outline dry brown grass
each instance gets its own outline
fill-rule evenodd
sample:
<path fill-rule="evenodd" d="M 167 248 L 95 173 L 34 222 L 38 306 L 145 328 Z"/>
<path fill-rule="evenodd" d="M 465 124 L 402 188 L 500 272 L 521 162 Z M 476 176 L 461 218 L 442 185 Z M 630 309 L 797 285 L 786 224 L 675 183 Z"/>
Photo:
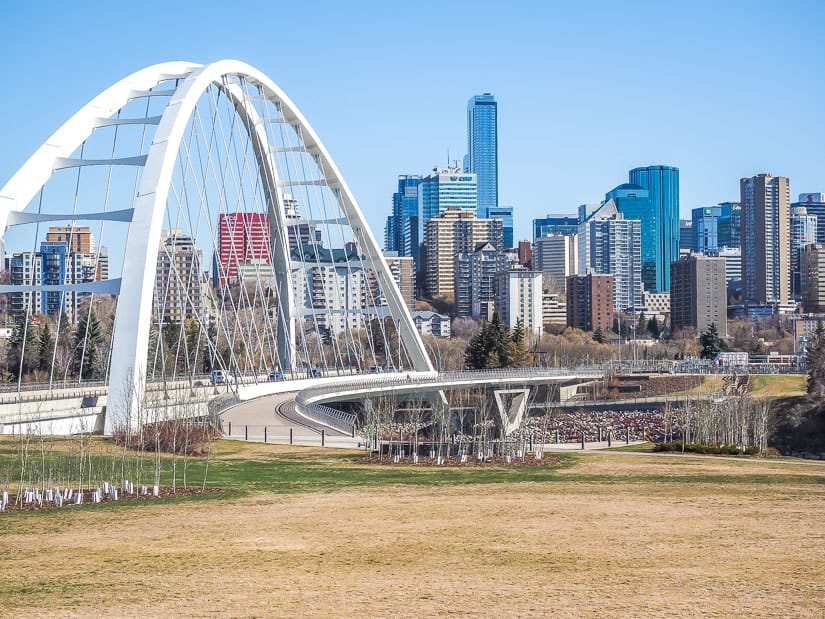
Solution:
<path fill-rule="evenodd" d="M 67 511 L 53 516 L 0 518 L 0 606 L 9 614 L 86 616 L 94 613 L 121 616 L 520 616 L 813 616 L 820 615 L 825 578 L 825 523 L 821 513 L 825 498 L 825 467 L 747 461 L 606 454 L 584 456 L 552 482 L 487 485 L 373 487 L 324 493 L 278 495 L 261 492 L 239 500 L 157 505 L 113 511 Z"/>

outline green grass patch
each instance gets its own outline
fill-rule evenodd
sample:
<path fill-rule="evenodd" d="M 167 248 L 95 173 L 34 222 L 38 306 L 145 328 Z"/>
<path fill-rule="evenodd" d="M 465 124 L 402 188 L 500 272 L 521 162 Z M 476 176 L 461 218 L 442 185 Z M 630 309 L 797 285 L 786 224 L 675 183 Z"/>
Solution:
<path fill-rule="evenodd" d="M 363 461 L 363 452 L 255 444 L 236 441 L 216 441 L 208 464 L 207 487 L 223 489 L 222 493 L 190 494 L 147 500 L 134 500 L 3 515 L 0 519 L 0 533 L 9 530 L 12 521 L 22 518 L 53 518 L 52 526 L 69 526 L 70 513 L 85 510 L 117 511 L 147 505 L 196 501 L 225 501 L 257 493 L 289 494 L 393 486 L 455 486 L 462 485 L 573 482 L 604 484 L 738 484 L 819 486 L 825 482 L 825 475 L 803 475 L 793 472 L 750 473 L 732 468 L 730 474 L 715 471 L 703 474 L 700 460 L 690 460 L 696 467 L 674 469 L 673 465 L 689 462 L 678 455 L 667 458 L 645 458 L 646 467 L 634 472 L 633 466 L 636 459 L 619 459 L 615 473 L 591 474 L 587 472 L 588 460 L 599 458 L 598 454 L 559 453 L 560 463 L 538 465 L 436 466 L 426 463 L 415 465 L 372 464 Z M 100 439 L 94 439 L 93 471 L 112 475 L 91 479 L 96 482 L 105 480 L 118 483 L 120 476 L 120 451 Z M 203 457 L 190 457 L 186 466 L 187 486 L 201 488 L 207 462 Z M 54 449 L 45 453 L 48 469 L 50 457 L 63 465 L 78 457 L 70 452 L 71 441 L 60 442 L 55 439 Z M 19 455 L 9 441 L 1 441 L 0 471 L 13 471 Z M 172 456 L 163 454 L 161 458 L 161 485 L 168 488 L 172 483 Z M 142 483 L 150 485 L 154 476 L 154 454 L 145 454 Z M 651 443 L 635 445 L 620 445 L 610 451 L 648 453 L 654 449 Z M 177 457 L 177 486 L 183 487 L 184 458 Z M 139 455 L 129 452 L 126 460 L 134 465 Z M 40 451 L 31 455 L 33 461 L 42 461 Z M 16 476 L 7 474 L 7 480 L 13 483 Z M 605 454 L 602 458 L 622 458 Z M 731 458 L 730 467 L 738 464 Z M 651 473 L 650 464 L 658 467 Z"/>
<path fill-rule="evenodd" d="M 215 441 L 211 458 L 178 456 L 175 474 L 177 487 L 201 487 L 205 475 L 207 488 L 222 488 L 226 493 L 127 501 L 94 505 L 72 506 L 70 510 L 95 509 L 121 509 L 150 503 L 229 498 L 256 492 L 286 493 L 328 491 L 351 488 L 397 485 L 420 485 L 437 486 L 467 484 L 539 482 L 552 480 L 560 469 L 572 466 L 575 457 L 563 454 L 561 463 L 535 466 L 499 465 L 458 467 L 454 466 L 372 464 L 363 462 L 363 452 L 358 452 L 253 444 L 236 441 Z M 118 485 L 122 476 L 136 484 L 153 485 L 155 476 L 155 455 L 147 452 L 142 456 L 130 450 L 123 459 L 122 450 L 101 439 L 94 439 L 91 456 L 86 456 L 84 467 L 84 487 L 105 481 Z M 76 481 L 79 475 L 80 457 L 73 449 L 71 440 L 52 439 L 42 454 L 38 444 L 31 442 L 24 485 L 38 485 L 43 471 L 47 471 L 46 478 L 58 480 L 49 484 L 77 488 Z M 20 464 L 19 445 L 3 439 L 0 443 L 0 489 L 6 484 L 14 487 L 19 478 Z M 173 480 L 173 456 L 163 453 L 160 458 L 160 485 L 169 488 Z M 25 513 L 44 514 L 55 510 Z M 124 460 L 126 472 L 121 473 Z M 139 465 L 142 474 L 136 476 Z"/>
<path fill-rule="evenodd" d="M 623 445 L 616 447 L 611 447 L 607 449 L 607 451 L 616 452 L 646 453 L 652 453 L 654 450 L 654 443 L 650 442 L 638 443 L 640 444 Z"/>
<path fill-rule="evenodd" d="M 753 396 L 791 396 L 802 395 L 806 392 L 807 384 L 807 376 L 803 375 L 751 375 L 750 380 L 750 394 Z"/>

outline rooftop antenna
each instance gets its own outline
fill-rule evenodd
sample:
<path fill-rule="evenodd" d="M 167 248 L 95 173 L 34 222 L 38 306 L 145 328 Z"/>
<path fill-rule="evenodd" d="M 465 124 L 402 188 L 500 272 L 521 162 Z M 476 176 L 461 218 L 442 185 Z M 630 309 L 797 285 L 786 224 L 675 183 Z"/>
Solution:
<path fill-rule="evenodd" d="M 449 145 L 447 148 L 447 166 L 449 169 L 450 165 L 450 154 Z"/>

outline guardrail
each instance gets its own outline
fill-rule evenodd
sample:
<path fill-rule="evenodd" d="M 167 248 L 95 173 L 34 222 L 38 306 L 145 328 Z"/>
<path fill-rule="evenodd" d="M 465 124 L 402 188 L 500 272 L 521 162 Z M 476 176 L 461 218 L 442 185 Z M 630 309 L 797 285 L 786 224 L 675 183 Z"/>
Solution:
<path fill-rule="evenodd" d="M 321 425 L 325 425 L 342 433 L 354 437 L 357 418 L 355 414 L 343 412 L 333 408 L 318 404 L 310 404 L 298 412 L 302 414 L 309 419 Z"/>
<path fill-rule="evenodd" d="M 524 378 L 532 379 L 574 377 L 601 378 L 605 375 L 599 367 L 583 366 L 576 368 L 510 368 L 487 370 L 471 370 L 426 374 L 414 372 L 377 375 L 374 379 L 329 383 L 308 388 L 298 393 L 296 397 L 296 404 L 300 406 L 310 406 L 312 398 L 339 391 L 343 388 L 352 388 L 356 389 L 409 384 L 414 385 L 431 383 L 435 384 L 448 382 L 474 381 L 488 379 L 498 379 L 502 380 Z"/>

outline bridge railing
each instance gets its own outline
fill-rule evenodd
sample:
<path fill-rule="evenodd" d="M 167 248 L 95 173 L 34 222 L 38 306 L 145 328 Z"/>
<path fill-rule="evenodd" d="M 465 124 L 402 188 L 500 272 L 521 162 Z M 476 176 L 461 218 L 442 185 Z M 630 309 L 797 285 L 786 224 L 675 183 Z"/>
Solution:
<path fill-rule="evenodd" d="M 342 433 L 354 436 L 357 418 L 355 414 L 344 412 L 324 405 L 316 404 L 311 404 L 300 409 L 299 412 L 311 420 L 319 424 L 327 426 Z"/>

